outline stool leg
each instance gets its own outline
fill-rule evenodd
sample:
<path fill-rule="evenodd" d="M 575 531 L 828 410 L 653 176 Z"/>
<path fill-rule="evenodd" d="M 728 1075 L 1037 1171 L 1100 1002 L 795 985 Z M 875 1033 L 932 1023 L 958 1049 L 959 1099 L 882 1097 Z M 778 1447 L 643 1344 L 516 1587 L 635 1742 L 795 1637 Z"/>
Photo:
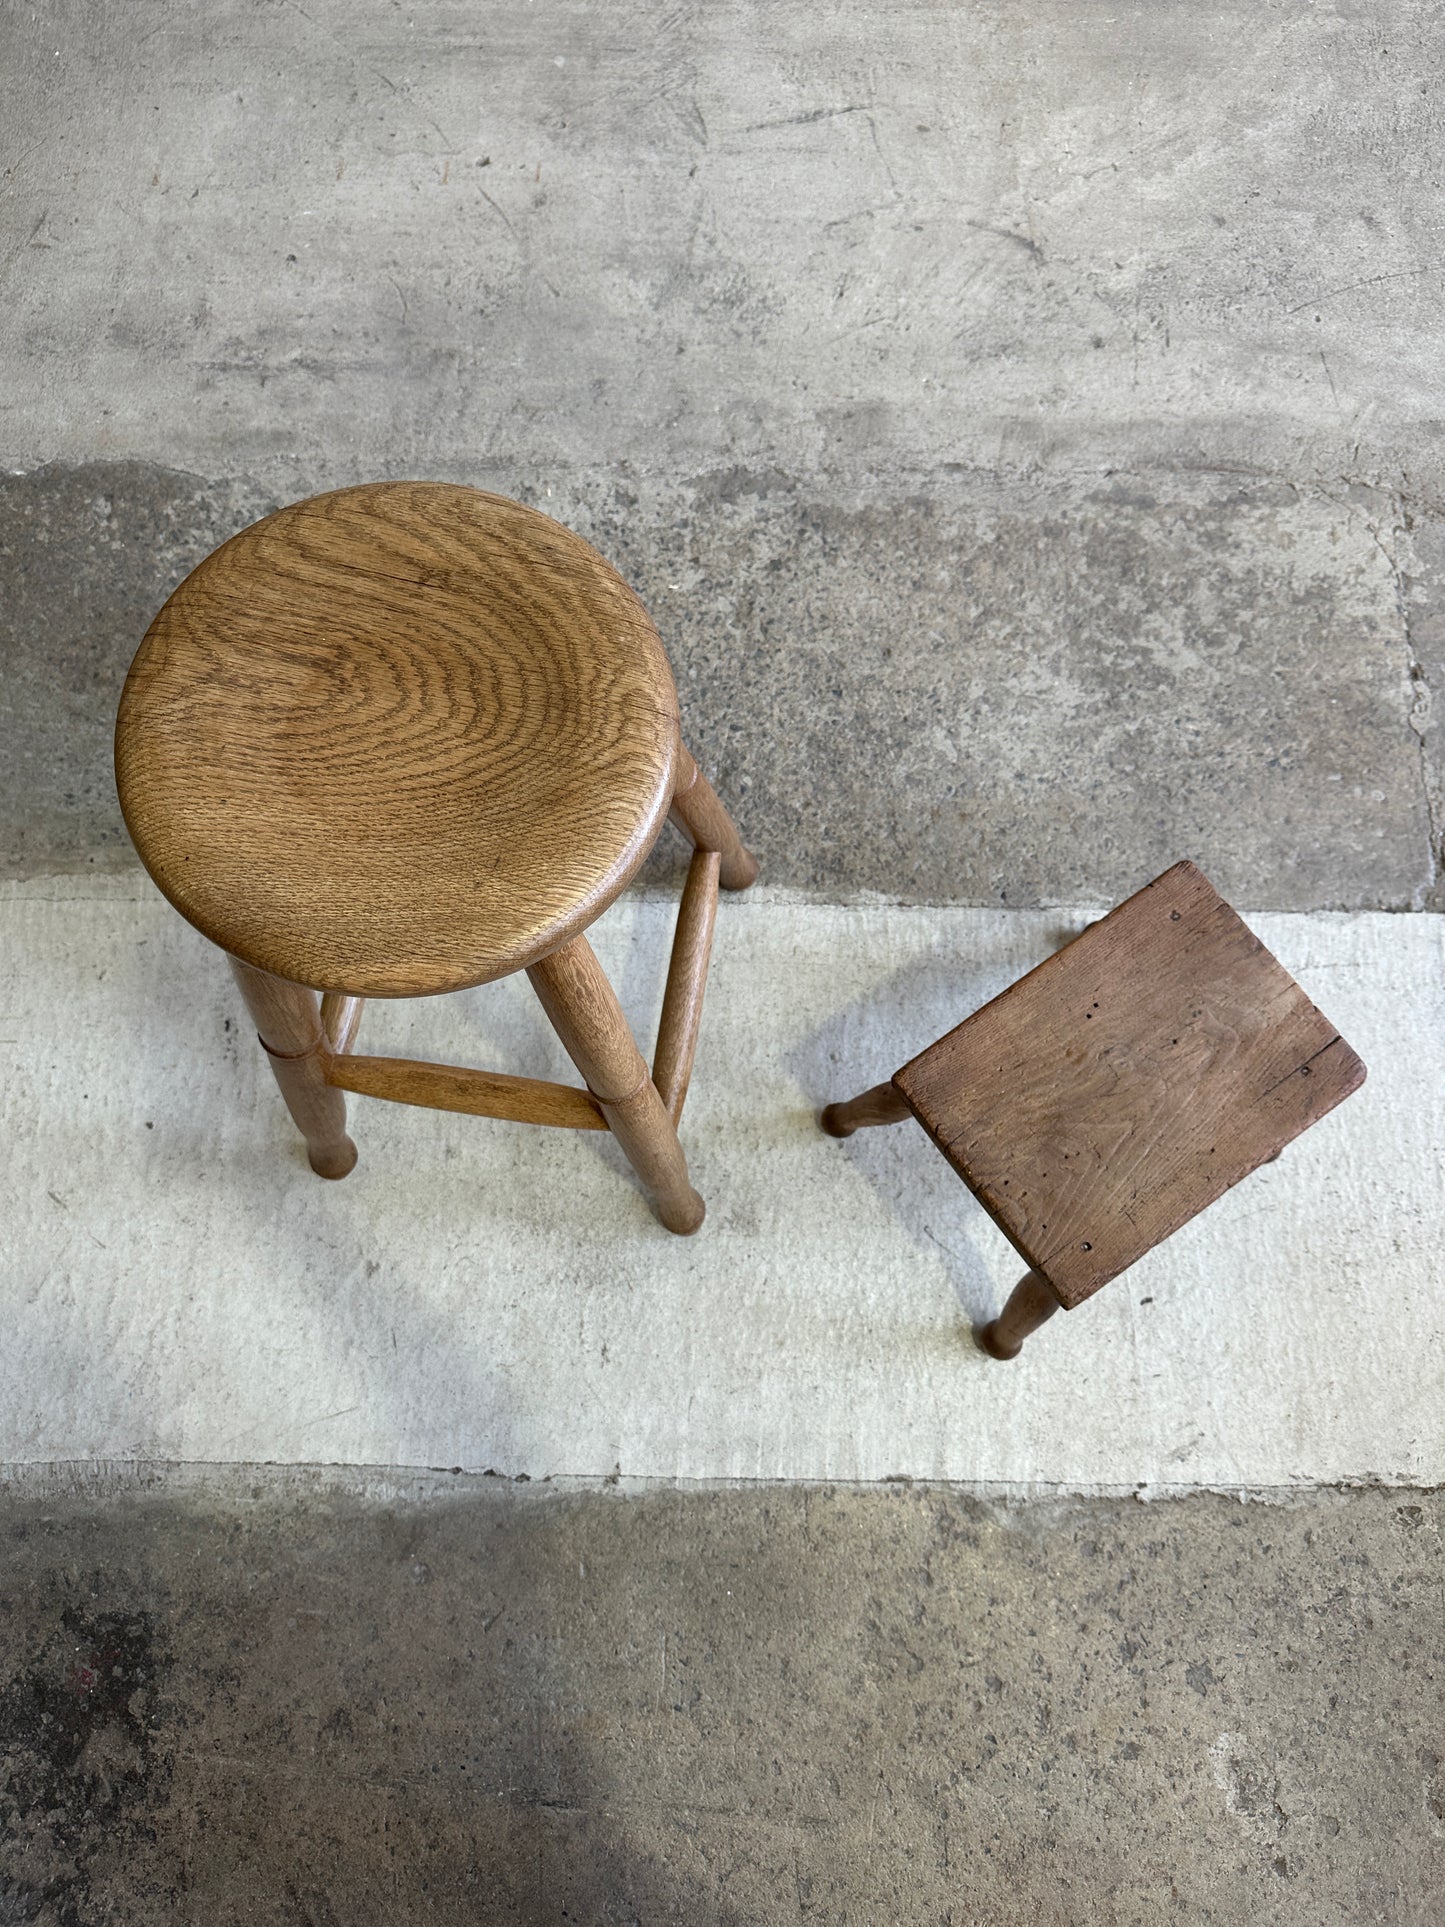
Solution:
<path fill-rule="evenodd" d="M 646 1189 L 658 1218 L 670 1230 L 683 1235 L 696 1231 L 704 1219 L 705 1203 L 692 1187 L 676 1129 L 652 1080 L 610 984 L 585 937 L 580 936 L 528 969 L 529 977 L 547 1015 Z"/>
<path fill-rule="evenodd" d="M 820 1124 L 827 1133 L 838 1138 L 847 1138 L 860 1128 L 892 1124 L 903 1120 L 911 1114 L 906 1104 L 890 1081 L 873 1087 L 851 1101 L 829 1104 L 821 1113 Z"/>
<path fill-rule="evenodd" d="M 290 1113 L 306 1141 L 311 1166 L 318 1175 L 338 1180 L 349 1173 L 357 1161 L 357 1148 L 346 1132 L 345 1094 L 326 1083 L 324 1071 L 326 1048 L 317 993 L 230 957 L 231 966 Z"/>
<path fill-rule="evenodd" d="M 733 891 L 748 888 L 758 877 L 758 864 L 741 840 L 732 819 L 685 746 L 679 745 L 676 789 L 671 804 L 671 818 L 697 850 L 721 853 L 720 886 Z"/>
<path fill-rule="evenodd" d="M 1058 1311 L 1062 1306 L 1052 1287 L 1041 1273 L 1031 1269 L 1014 1288 L 1001 1314 L 976 1334 L 979 1345 L 993 1357 L 1004 1360 L 1018 1356 L 1025 1339 Z"/>

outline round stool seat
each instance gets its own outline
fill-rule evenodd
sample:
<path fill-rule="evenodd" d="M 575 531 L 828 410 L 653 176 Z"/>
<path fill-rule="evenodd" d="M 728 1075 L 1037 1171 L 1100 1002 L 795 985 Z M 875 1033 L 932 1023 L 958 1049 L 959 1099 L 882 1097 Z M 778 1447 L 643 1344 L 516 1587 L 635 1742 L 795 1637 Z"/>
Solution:
<path fill-rule="evenodd" d="M 128 674 L 117 725 L 116 781 L 135 848 L 164 895 L 210 939 L 248 964 L 314 988 L 380 997 L 431 994 L 489 981 L 534 962 L 591 924 L 637 869 L 669 810 L 678 748 L 678 701 L 668 662 L 642 604 L 590 545 L 536 510 L 466 487 L 425 483 L 384 483 L 332 492 L 283 509 L 228 541 L 183 582 L 151 625 Z"/>

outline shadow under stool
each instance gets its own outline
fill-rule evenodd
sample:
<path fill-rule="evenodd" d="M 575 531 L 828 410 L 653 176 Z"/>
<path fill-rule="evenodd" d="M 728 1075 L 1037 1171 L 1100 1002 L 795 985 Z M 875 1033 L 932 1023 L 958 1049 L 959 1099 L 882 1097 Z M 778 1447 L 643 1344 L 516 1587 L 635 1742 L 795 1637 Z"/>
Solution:
<path fill-rule="evenodd" d="M 822 1127 L 836 1137 L 914 1116 L 1030 1268 L 998 1317 L 976 1335 L 984 1349 L 1000 1360 L 1016 1357 L 1025 1339 L 1060 1308 L 1073 1309 L 1300 1134 L 1363 1084 L 1366 1070 L 1357 1055 L 1192 863 L 1181 861 L 876 1087 L 822 1111 Z"/>
<path fill-rule="evenodd" d="M 225 543 L 183 582 L 151 625 L 127 676 L 116 727 L 116 778 L 126 823 L 145 868 L 176 909 L 227 955 L 316 1173 L 343 1178 L 358 1155 L 346 1131 L 345 1092 L 532 1124 L 613 1131 L 667 1228 L 691 1233 L 705 1216 L 677 1137 L 700 1021 L 719 888 L 745 889 L 758 872 L 727 813 L 681 741 L 677 692 L 661 643 L 641 603 L 611 567 L 580 538 L 537 511 L 470 487 L 387 482 L 337 491 L 284 508 Z M 354 1053 L 364 1000 L 437 995 L 525 971 L 586 1088 L 466 1068 Z M 584 933 L 633 877 L 669 815 L 695 849 L 682 896 L 651 1072 Z"/>

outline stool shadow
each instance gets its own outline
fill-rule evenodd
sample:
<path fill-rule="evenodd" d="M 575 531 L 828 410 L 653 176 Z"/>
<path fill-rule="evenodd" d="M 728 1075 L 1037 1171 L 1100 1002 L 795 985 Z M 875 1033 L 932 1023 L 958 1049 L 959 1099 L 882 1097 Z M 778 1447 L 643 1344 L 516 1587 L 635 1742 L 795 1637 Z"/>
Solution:
<path fill-rule="evenodd" d="M 998 1313 L 997 1287 L 984 1255 L 991 1241 L 1004 1242 L 974 1198 L 914 1120 L 862 1129 L 843 1141 L 828 1137 L 816 1119 L 825 1105 L 853 1097 L 882 1081 L 1017 980 L 1022 973 L 1018 963 L 938 956 L 906 964 L 799 1039 L 787 1058 L 787 1068 L 813 1102 L 812 1122 L 821 1154 L 844 1158 L 886 1204 L 921 1253 L 940 1254 L 952 1289 L 969 1324 L 979 1326 Z M 1042 932 L 1036 963 L 1078 934 L 1076 927 Z"/>

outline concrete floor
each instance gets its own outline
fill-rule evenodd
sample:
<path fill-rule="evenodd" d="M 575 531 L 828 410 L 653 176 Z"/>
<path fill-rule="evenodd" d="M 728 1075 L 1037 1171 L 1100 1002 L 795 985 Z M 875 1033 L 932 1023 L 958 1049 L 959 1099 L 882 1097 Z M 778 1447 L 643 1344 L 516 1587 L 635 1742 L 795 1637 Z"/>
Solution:
<path fill-rule="evenodd" d="M 141 894 L 110 788 L 110 723 L 125 662 L 167 589 L 225 535 L 283 499 L 387 474 L 461 479 L 534 501 L 593 537 L 642 591 L 676 663 L 690 738 L 798 916 L 1003 919 L 1108 903 L 1185 853 L 1249 912 L 1400 926 L 1400 953 L 1439 958 L 1445 893 L 1445 466 L 1436 179 L 1445 60 L 1432 0 L 917 6 L 467 0 L 141 0 L 0 10 L 4 302 L 0 304 L 0 869 L 38 909 L 102 874 L 59 977 L 40 938 L 13 965 L 44 1099 L 50 1061 L 118 1065 L 185 1000 L 197 1036 L 220 1007 L 200 979 L 124 966 L 132 1003 L 70 999 L 117 965 L 106 903 Z M 188 1301 L 180 1267 L 108 1267 L 166 1183 L 154 1133 L 119 1103 L 78 1140 L 94 1215 L 42 1278 L 31 1236 L 0 1276 L 6 1334 L 81 1334 L 64 1395 L 30 1367 L 2 1420 L 36 1419 L 0 1500 L 0 1920 L 63 1927 L 166 1921 L 1004 1922 L 1434 1923 L 1445 1835 L 1440 1528 L 1441 1410 L 1441 1125 L 1414 1085 L 1443 1040 L 1415 969 L 1366 1005 L 1392 1036 L 1355 1115 L 1381 1120 L 1338 1195 L 1306 1162 L 1257 1181 L 1287 1212 L 1208 1221 L 1204 1289 L 1173 1302 L 1254 1304 L 1250 1276 L 1311 1204 L 1342 1263 L 1280 1378 L 1233 1326 L 1214 1353 L 1157 1298 L 1128 1386 L 1158 1344 L 1180 1395 L 1141 1433 L 1103 1351 L 1067 1372 L 1067 1331 L 979 1435 L 1012 1451 L 1002 1491 L 872 1480 L 882 1462 L 842 1457 L 856 1380 L 743 1377 L 737 1431 L 868 1470 L 856 1484 L 485 1480 L 410 1472 L 150 1464 L 216 1432 L 254 1347 L 310 1391 L 342 1355 L 327 1307 L 366 1295 L 324 1263 L 310 1300 L 225 1262 L 253 1219 L 200 1179 L 212 1254 Z M 889 1329 L 941 1332 L 997 1283 L 966 1235 L 949 1255 L 921 1235 L 942 1179 L 880 1147 L 831 1150 L 897 1264 L 884 1275 L 854 1253 L 841 1287 L 868 1300 L 879 1416 L 930 1381 L 890 1371 Z M 1101 1481 L 1080 1442 L 1107 1438 L 1120 1486 L 1152 1482 L 1171 1443 L 1185 1490 L 1164 1501 L 1029 1496 L 1028 1440 L 1073 1492 Z M 688 1437 L 678 1345 L 627 1384 L 632 1443 Z M 414 1297 L 416 1409 L 477 1333 L 446 1293 L 434 1324 Z M 285 1132 L 218 1032 L 199 1038 L 239 1078 L 252 1184 L 274 1183 Z M 66 1200 L 68 1151 L 11 1085 L 14 1168 Z M 1262 1431 L 1292 1488 L 1245 1503 L 1194 1489 Z M 807 1318 L 766 1348 L 787 1296 L 739 1295 L 721 1356 L 787 1361 Z M 590 1296 L 575 1252 L 506 1315 L 571 1334 Z M 858 981 L 857 1019 L 825 1036 L 849 1058 L 893 1051 L 899 1022 Z M 714 1205 L 711 1291 L 748 1276 L 764 1245 Z M 183 1372 L 190 1303 L 217 1313 L 214 1370 Z M 968 1442 L 945 1405 L 907 1413 L 918 1437 Z M 519 1373 L 511 1403 L 524 1447 L 548 1412 Z M 1362 1181 L 1399 1144 L 1412 1181 L 1387 1197 Z M 1128 1283 L 1079 1318 L 1143 1315 Z M 437 1139 L 453 1209 L 476 1203 Z M 1263 1302 L 1301 1262 L 1270 1259 Z"/>
<path fill-rule="evenodd" d="M 884 9 L 844 0 L 824 30 L 803 0 L 690 8 L 488 1 L 134 2 L 0 13 L 0 60 L 14 79 L 5 184 L 12 236 L 0 322 L 0 565 L 15 589 L 0 601 L 14 715 L 3 860 L 33 873 L 125 859 L 107 773 L 112 691 L 139 633 L 176 576 L 264 506 L 346 482 L 410 473 L 457 479 L 537 501 L 597 540 L 639 587 L 675 657 L 695 748 L 746 817 L 774 884 L 988 905 L 1110 900 L 1187 850 L 1242 905 L 1277 909 L 1442 907 L 1445 460 L 1436 285 L 1442 51 L 1433 0 L 1286 0 L 1269 8 L 1143 0 L 1116 15 L 1064 1 Z"/>
<path fill-rule="evenodd" d="M 1032 906 L 1117 900 L 1187 851 L 1241 908 L 1409 910 L 1439 903 L 1436 808 L 1421 757 L 1435 746 L 1420 650 L 1433 635 L 1434 574 L 1402 586 L 1394 507 L 1383 497 L 1193 479 L 1067 487 L 943 476 L 872 491 L 867 506 L 847 506 L 820 485 L 733 476 L 675 484 L 623 482 L 611 471 L 524 489 L 517 475 L 465 478 L 525 494 L 597 543 L 627 574 L 655 616 L 675 666 L 690 740 L 755 841 L 769 881 L 847 900 L 867 891 L 916 902 Z M 15 721 L 0 835 L 8 868 L 29 874 L 132 862 L 110 777 L 115 691 L 150 616 L 190 565 L 278 499 L 252 486 L 210 486 L 183 474 L 130 464 L 88 464 L 0 479 L 0 563 L 18 590 L 0 609 Z M 658 883 L 680 872 L 667 838 L 648 876 Z"/>
<path fill-rule="evenodd" d="M 12 1496 L 4 1514 L 0 1736 L 8 1763 L 0 1918 L 59 1926 L 430 1921 L 786 1924 L 1188 1922 L 1433 1927 L 1445 1872 L 1445 1784 L 1439 1715 L 1442 1503 L 1438 1492 L 1338 1493 L 1286 1504 L 1103 1501 L 993 1506 L 941 1488 L 531 1488 L 498 1481 L 336 1482 L 256 1468 L 204 1482 L 138 1478 L 111 1490 Z"/>
<path fill-rule="evenodd" d="M 68 1458 L 436 1465 L 509 1474 L 846 1479 L 906 1476 L 1085 1492 L 1445 1481 L 1445 1329 L 1438 1283 L 1445 1208 L 1445 920 L 1430 915 L 1253 913 L 1253 925 L 1369 1066 L 1363 1090 L 1081 1309 L 1038 1334 L 1019 1369 L 1001 1369 L 970 1342 L 1018 1280 L 1020 1259 L 912 1121 L 838 1143 L 817 1127 L 822 1103 L 876 1081 L 1049 954 L 1088 914 L 799 902 L 762 887 L 721 903 L 706 1014 L 681 1136 L 709 1216 L 695 1239 L 661 1230 L 611 1140 L 352 1099 L 349 1116 L 362 1158 L 342 1185 L 316 1180 L 217 956 L 143 880 L 83 876 L 0 886 L 0 1136 L 14 1140 L 0 1250 L 8 1316 L 0 1366 L 0 1461 Z M 369 1004 L 360 1037 L 366 1050 L 576 1078 L 523 977 L 449 998 Z M 596 949 L 644 1040 L 656 1025 L 677 903 L 633 892 L 592 929 Z"/>

